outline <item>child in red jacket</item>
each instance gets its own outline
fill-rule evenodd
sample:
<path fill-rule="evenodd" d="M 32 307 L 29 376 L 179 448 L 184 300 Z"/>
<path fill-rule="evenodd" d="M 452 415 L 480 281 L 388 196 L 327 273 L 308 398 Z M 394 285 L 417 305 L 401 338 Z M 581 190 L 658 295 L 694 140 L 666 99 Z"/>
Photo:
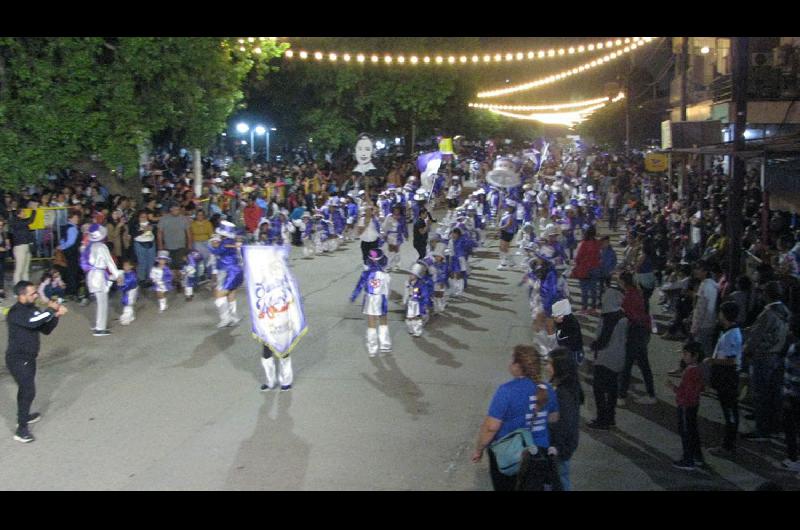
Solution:
<path fill-rule="evenodd" d="M 666 383 L 676 394 L 676 398 L 679 432 L 681 437 L 683 449 L 683 459 L 673 462 L 674 467 L 685 470 L 693 470 L 698 466 L 706 466 L 702 453 L 697 420 L 700 399 L 700 395 L 704 388 L 704 381 L 702 367 L 697 363 L 702 351 L 702 345 L 698 342 L 689 342 L 683 346 L 682 357 L 686 365 L 680 383 L 677 387 L 670 379 Z"/>

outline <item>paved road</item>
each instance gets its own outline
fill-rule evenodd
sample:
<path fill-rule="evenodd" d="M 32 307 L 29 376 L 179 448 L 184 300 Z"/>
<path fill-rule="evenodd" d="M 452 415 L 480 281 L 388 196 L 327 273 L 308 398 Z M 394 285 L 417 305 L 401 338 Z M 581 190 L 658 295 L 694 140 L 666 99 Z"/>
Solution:
<path fill-rule="evenodd" d="M 97 338 L 89 334 L 94 308 L 74 307 L 52 335 L 44 339 L 34 409 L 43 412 L 43 421 L 31 427 L 37 442 L 23 446 L 12 439 L 15 417 L 15 385 L 5 370 L 0 371 L 0 483 L 6 489 L 191 490 L 490 490 L 487 461 L 475 466 L 469 460 L 476 433 L 495 388 L 511 376 L 506 372 L 512 346 L 532 339 L 526 292 L 516 286 L 520 272 L 496 270 L 497 252 L 480 252 L 465 301 L 451 305 L 446 315 L 432 319 L 423 337 L 414 339 L 405 331 L 400 296 L 405 274 L 394 274 L 390 319 L 394 353 L 374 359 L 368 358 L 363 341 L 366 326 L 358 305 L 346 301 L 358 278 L 360 253 L 355 241 L 332 254 L 305 259 L 293 248 L 292 266 L 303 291 L 310 330 L 294 352 L 295 386 L 291 393 L 259 393 L 263 377 L 257 344 L 251 339 L 246 319 L 238 327 L 216 330 L 216 312 L 210 294 L 202 293 L 189 303 L 174 295 L 167 313 L 159 315 L 153 295 L 145 296 L 132 327 L 113 325 L 111 337 Z M 772 466 L 783 458 L 780 444 L 742 444 L 742 456 L 735 463 L 709 456 L 714 471 L 686 473 L 669 466 L 680 453 L 672 398 L 664 384 L 665 373 L 675 365 L 677 344 L 654 339 L 650 349 L 660 403 L 652 406 L 632 405 L 618 412 L 618 430 L 598 433 L 582 428 L 580 446 L 573 460 L 573 487 L 578 490 L 752 489 L 767 479 L 779 479 L 788 487 L 798 486 L 792 475 Z M 717 402 L 703 397 L 701 431 L 704 442 L 719 443 L 722 427 Z M 581 412 L 585 421 L 594 415 L 588 366 L 584 366 L 587 401 Z M 595 318 L 582 318 L 586 336 L 594 334 Z M 417 254 L 406 244 L 402 262 L 408 266 Z M 644 393 L 635 368 L 633 393 Z M 244 295 L 240 294 L 240 312 L 248 316 Z"/>

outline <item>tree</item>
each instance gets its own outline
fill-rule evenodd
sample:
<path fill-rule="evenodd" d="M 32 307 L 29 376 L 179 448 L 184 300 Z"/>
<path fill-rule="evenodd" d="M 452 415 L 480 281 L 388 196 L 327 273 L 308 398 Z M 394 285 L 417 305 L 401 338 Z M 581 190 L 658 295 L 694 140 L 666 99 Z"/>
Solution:
<path fill-rule="evenodd" d="M 235 39 L 146 37 L 66 37 L 62 38 L 0 38 L 0 187 L 11 189 L 41 180 L 47 171 L 70 167 L 83 160 L 91 158 L 131 182 L 138 174 L 138 150 L 159 134 L 181 145 L 206 148 L 224 128 L 226 120 L 243 96 L 242 83 L 251 70 L 262 76 L 269 69 L 268 60 L 282 53 L 289 46 L 270 39 L 255 39 L 242 43 Z"/>

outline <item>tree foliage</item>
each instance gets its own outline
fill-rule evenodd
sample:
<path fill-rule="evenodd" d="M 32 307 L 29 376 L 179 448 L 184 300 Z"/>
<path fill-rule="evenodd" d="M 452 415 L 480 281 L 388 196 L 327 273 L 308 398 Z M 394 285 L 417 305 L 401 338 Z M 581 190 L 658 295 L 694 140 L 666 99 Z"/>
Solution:
<path fill-rule="evenodd" d="M 157 136 L 183 145 L 204 148 L 211 144 L 242 97 L 242 83 L 251 71 L 263 76 L 270 58 L 280 55 L 287 45 L 268 40 L 258 43 L 260 54 L 252 54 L 252 45 L 242 52 L 236 40 L 223 38 L 107 37 L 0 38 L 0 186 L 7 189 L 38 181 L 49 171 L 68 167 L 91 156 L 109 168 L 122 168 L 127 176 L 136 175 L 138 167 L 138 149 Z"/>
<path fill-rule="evenodd" d="M 524 131 L 535 133 L 537 129 L 533 124 L 522 125 L 485 111 L 467 108 L 467 103 L 473 99 L 481 77 L 462 68 L 423 66 L 350 65 L 296 61 L 288 64 L 278 73 L 260 82 L 248 83 L 247 98 L 251 105 L 280 123 L 280 136 L 290 144 L 304 143 L 310 136 L 317 151 L 337 151 L 352 147 L 358 134 L 364 132 L 390 137 L 404 137 L 408 146 L 413 132 L 417 140 L 439 134 L 448 135 L 461 134 L 473 138 L 484 138 Z M 481 49 L 478 39 L 462 38 L 441 39 L 422 38 L 352 39 L 323 39 L 304 43 L 307 49 L 342 52 L 360 50 L 423 52 L 437 50 L 447 54 L 448 49 L 468 52 Z"/>

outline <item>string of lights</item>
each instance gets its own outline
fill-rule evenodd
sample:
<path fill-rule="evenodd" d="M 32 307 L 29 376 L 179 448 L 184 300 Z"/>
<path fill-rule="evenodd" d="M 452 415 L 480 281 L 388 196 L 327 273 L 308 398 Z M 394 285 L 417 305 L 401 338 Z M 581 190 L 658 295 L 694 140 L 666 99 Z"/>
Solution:
<path fill-rule="evenodd" d="M 593 99 L 575 102 L 546 105 L 506 105 L 482 103 L 469 103 L 468 106 L 474 108 L 492 110 L 519 111 L 527 111 L 550 110 L 556 111 L 564 109 L 594 105 L 604 102 L 610 101 L 611 97 L 602 97 Z"/>
<path fill-rule="evenodd" d="M 365 64 L 404 65 L 439 65 L 492 64 L 556 58 L 578 55 L 599 50 L 609 49 L 641 43 L 644 37 L 627 37 L 593 43 L 583 44 L 575 44 L 564 47 L 546 49 L 498 53 L 472 53 L 424 55 L 409 53 L 392 54 L 382 53 L 341 53 L 325 51 L 287 50 L 283 56 L 288 59 L 314 60 L 321 61 Z"/>
<path fill-rule="evenodd" d="M 555 83 L 564 79 L 594 68 L 621 57 L 626 54 L 632 52 L 640 46 L 653 41 L 656 37 L 644 37 L 639 40 L 628 45 L 618 51 L 612 52 L 600 58 L 591 61 L 579 66 L 533 81 L 514 86 L 506 87 L 500 89 L 478 92 L 477 98 L 491 98 L 531 90 L 543 86 Z"/>
<path fill-rule="evenodd" d="M 490 112 L 511 118 L 528 121 L 536 121 L 547 124 L 563 125 L 571 127 L 586 120 L 593 113 L 611 103 L 618 102 L 626 96 L 621 92 L 613 98 L 598 98 L 605 101 L 584 108 L 565 112 L 550 112 L 546 113 L 538 112 L 533 112 L 529 114 L 520 114 L 496 108 L 487 108 Z M 556 108 L 556 104 L 542 107 Z"/>

